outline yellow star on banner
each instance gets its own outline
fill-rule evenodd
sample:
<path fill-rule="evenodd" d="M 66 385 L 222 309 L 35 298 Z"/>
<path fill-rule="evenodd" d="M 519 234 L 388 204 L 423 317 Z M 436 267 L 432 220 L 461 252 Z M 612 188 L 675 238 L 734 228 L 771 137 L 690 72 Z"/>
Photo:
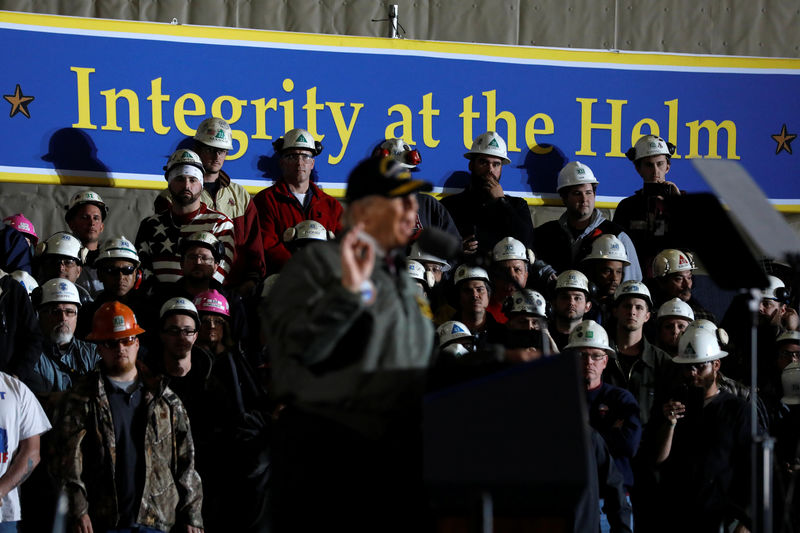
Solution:
<path fill-rule="evenodd" d="M 12 105 L 9 117 L 14 117 L 17 113 L 21 112 L 25 117 L 30 118 L 30 114 L 28 110 L 27 105 L 34 100 L 34 96 L 27 96 L 23 95 L 19 84 L 16 84 L 15 95 L 4 95 L 3 98 L 7 100 Z"/>
<path fill-rule="evenodd" d="M 778 143 L 775 154 L 779 154 L 782 150 L 786 150 L 790 155 L 792 154 L 791 141 L 795 139 L 798 136 L 795 134 L 788 134 L 787 131 L 786 124 L 783 124 L 782 129 L 780 134 L 771 135 L 772 138 Z"/>

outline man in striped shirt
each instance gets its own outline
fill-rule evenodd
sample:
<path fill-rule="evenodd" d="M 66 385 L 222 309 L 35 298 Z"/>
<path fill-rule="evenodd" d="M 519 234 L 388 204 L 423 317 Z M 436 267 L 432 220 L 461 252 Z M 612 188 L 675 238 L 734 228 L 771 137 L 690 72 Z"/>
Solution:
<path fill-rule="evenodd" d="M 225 254 L 219 262 L 213 277 L 222 285 L 234 259 L 234 223 L 224 214 L 210 208 L 200 200 L 203 189 L 203 169 L 202 162 L 197 154 L 187 149 L 179 149 L 170 158 L 165 175 L 168 183 L 168 188 L 172 201 L 170 209 L 144 219 L 140 224 L 135 243 L 146 278 L 160 282 L 174 282 L 182 277 L 181 256 L 179 248 L 181 240 L 196 232 L 209 232 L 224 245 Z"/>

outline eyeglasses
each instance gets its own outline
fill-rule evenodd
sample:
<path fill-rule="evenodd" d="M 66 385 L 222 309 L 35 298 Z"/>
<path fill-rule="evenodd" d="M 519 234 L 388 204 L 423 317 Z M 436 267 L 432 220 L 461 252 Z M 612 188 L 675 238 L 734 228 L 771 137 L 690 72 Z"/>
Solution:
<path fill-rule="evenodd" d="M 69 308 L 52 308 L 46 312 L 53 317 L 58 317 L 64 315 L 70 318 L 74 317 L 78 314 L 77 310 Z"/>
<path fill-rule="evenodd" d="M 800 351 L 779 350 L 779 356 L 782 358 L 790 359 L 795 360 L 800 360 Z"/>
<path fill-rule="evenodd" d="M 201 321 L 202 325 L 210 327 L 221 327 L 225 324 L 225 320 L 223 318 L 215 317 L 211 317 L 207 316 L 202 318 Z"/>
<path fill-rule="evenodd" d="M 304 153 L 285 153 L 280 158 L 292 161 L 296 161 L 307 162 L 313 158 L 310 154 Z"/>
<path fill-rule="evenodd" d="M 202 151 L 211 155 L 227 155 L 228 151 L 227 149 L 221 149 L 205 145 L 200 148 L 201 153 Z"/>
<path fill-rule="evenodd" d="M 97 344 L 99 346 L 108 349 L 113 349 L 119 346 L 129 347 L 134 344 L 136 340 L 136 336 L 132 336 L 128 337 L 124 337 L 119 339 L 106 340 L 98 341 Z"/>
<path fill-rule="evenodd" d="M 77 265 L 76 259 L 72 258 L 65 258 L 49 257 L 45 259 L 46 263 L 51 266 L 56 266 L 73 267 Z"/>
<path fill-rule="evenodd" d="M 443 268 L 442 265 L 432 263 L 428 263 L 424 265 L 425 270 L 429 272 L 440 273 L 438 272 L 443 272 Z"/>
<path fill-rule="evenodd" d="M 184 257 L 188 260 L 193 263 L 199 262 L 202 264 L 209 265 L 213 264 L 215 260 L 212 255 L 211 257 L 207 256 L 198 254 L 188 254 Z"/>
<path fill-rule="evenodd" d="M 182 336 L 188 338 L 194 336 L 199 331 L 196 329 L 173 327 L 175 326 L 164 329 L 163 333 L 173 337 Z"/>
<path fill-rule="evenodd" d="M 99 269 L 102 274 L 109 275 L 117 275 L 121 274 L 126 275 L 133 275 L 136 269 L 134 266 L 114 267 L 108 266 L 104 266 Z"/>
<path fill-rule="evenodd" d="M 606 354 L 591 353 L 591 354 L 587 352 L 580 352 L 579 356 L 580 354 L 581 359 L 585 359 L 589 358 L 593 361 L 599 361 L 606 357 Z"/>
<path fill-rule="evenodd" d="M 707 361 L 707 362 L 687 364 L 682 365 L 684 368 L 684 370 L 689 371 L 693 370 L 699 373 L 700 372 L 706 368 L 711 363 Z"/>

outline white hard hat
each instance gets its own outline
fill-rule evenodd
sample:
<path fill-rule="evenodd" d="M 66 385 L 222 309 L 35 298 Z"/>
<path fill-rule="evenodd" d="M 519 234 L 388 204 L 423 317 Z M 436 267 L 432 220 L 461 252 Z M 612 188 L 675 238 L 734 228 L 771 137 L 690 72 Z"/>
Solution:
<path fill-rule="evenodd" d="M 444 347 L 453 342 L 466 338 L 472 338 L 470 331 L 466 325 L 458 321 L 447 321 L 439 326 L 436 331 L 439 341 L 439 346 Z"/>
<path fill-rule="evenodd" d="M 160 319 L 164 319 L 167 315 L 176 314 L 184 314 L 192 317 L 197 321 L 199 321 L 198 314 L 196 307 L 191 300 L 181 297 L 175 297 L 166 301 L 162 306 L 159 313 Z"/>
<path fill-rule="evenodd" d="M 174 167 L 180 165 L 190 165 L 203 170 L 203 166 L 202 161 L 197 153 L 189 149 L 178 149 L 170 156 L 164 170 L 168 171 Z"/>
<path fill-rule="evenodd" d="M 645 157 L 657 155 L 665 155 L 669 159 L 674 152 L 675 147 L 660 137 L 653 135 L 644 135 L 638 139 L 634 146 L 625 155 L 634 162 Z"/>
<path fill-rule="evenodd" d="M 503 138 L 497 133 L 493 131 L 487 131 L 479 136 L 475 139 L 470 150 L 464 154 L 465 158 L 470 159 L 479 154 L 487 155 L 500 158 L 503 165 L 512 163 L 507 156 L 507 147 Z"/>
<path fill-rule="evenodd" d="M 678 272 L 687 271 L 692 271 L 696 269 L 695 263 L 691 255 L 676 249 L 665 249 L 658 253 L 653 260 L 652 267 L 654 277 L 661 277 Z"/>
<path fill-rule="evenodd" d="M 80 240 L 71 234 L 66 232 L 59 232 L 54 234 L 45 241 L 39 244 L 37 248 L 41 250 L 41 255 L 60 255 L 76 259 L 79 263 L 83 263 L 86 255 L 86 252 Z"/>
<path fill-rule="evenodd" d="M 785 289 L 785 285 L 782 280 L 776 277 L 771 275 L 767 275 L 769 283 L 768 287 L 762 290 L 761 299 L 770 299 L 779 301 L 783 300 L 775 293 L 779 289 Z"/>
<path fill-rule="evenodd" d="M 233 149 L 231 128 L 228 122 L 218 117 L 211 117 L 203 120 L 198 127 L 193 139 L 205 145 L 220 149 L 229 150 Z"/>
<path fill-rule="evenodd" d="M 138 268 L 140 261 L 133 243 L 124 236 L 113 237 L 104 241 L 95 260 L 95 264 L 106 259 L 118 259 L 130 261 Z"/>
<path fill-rule="evenodd" d="M 782 398 L 783 403 L 790 405 L 795 405 L 800 404 L 800 363 L 796 362 L 792 362 L 785 367 L 781 375 L 782 386 L 784 395 Z"/>
<path fill-rule="evenodd" d="M 415 168 L 421 161 L 421 157 L 418 151 L 410 147 L 406 142 L 401 139 L 395 138 L 391 138 L 384 141 L 379 148 L 382 156 L 392 156 L 399 164 L 405 168 Z"/>
<path fill-rule="evenodd" d="M 559 192 L 564 188 L 577 185 L 590 184 L 597 184 L 598 181 L 589 167 L 577 161 L 573 161 L 566 164 L 561 170 L 558 175 L 557 182 L 557 191 Z"/>
<path fill-rule="evenodd" d="M 42 286 L 42 295 L 39 307 L 49 303 L 72 303 L 80 307 L 81 303 L 79 293 L 77 288 L 73 283 L 68 280 L 60 278 L 56 278 L 45 282 Z"/>
<path fill-rule="evenodd" d="M 454 285 L 456 285 L 462 281 L 469 280 L 484 280 L 487 284 L 490 282 L 488 274 L 486 270 L 480 267 L 467 265 L 465 264 L 459 266 L 456 270 L 454 276 Z"/>
<path fill-rule="evenodd" d="M 33 290 L 39 286 L 36 280 L 27 272 L 23 270 L 16 270 L 10 274 L 12 278 L 19 282 L 26 290 L 29 295 L 31 294 Z"/>
<path fill-rule="evenodd" d="M 577 325 L 569 335 L 569 343 L 564 347 L 566 349 L 594 348 L 603 350 L 610 356 L 614 355 L 615 351 L 610 347 L 609 342 L 608 335 L 605 329 L 593 320 L 584 320 Z"/>
<path fill-rule="evenodd" d="M 525 247 L 522 242 L 512 237 L 506 237 L 502 239 L 493 247 L 492 258 L 494 262 L 509 260 L 521 260 L 530 264 L 535 261 L 535 256 L 533 252 Z"/>
<path fill-rule="evenodd" d="M 451 268 L 450 264 L 445 260 L 439 257 L 423 251 L 417 242 L 414 242 L 411 247 L 410 253 L 408 257 L 410 259 L 421 262 L 430 262 L 440 264 L 442 272 L 448 272 Z"/>
<path fill-rule="evenodd" d="M 715 333 L 703 327 L 688 327 L 680 337 L 678 347 L 678 355 L 673 358 L 673 362 L 690 364 L 693 363 L 701 363 L 721 359 L 729 354 L 722 350 Z"/>
<path fill-rule="evenodd" d="M 424 266 L 417 261 L 411 259 L 407 259 L 406 263 L 409 274 L 411 278 L 419 281 L 429 288 L 433 286 L 432 280 L 433 274 L 426 271 Z"/>
<path fill-rule="evenodd" d="M 546 301 L 542 294 L 536 291 L 528 289 L 513 292 L 507 301 L 507 305 L 504 309 L 504 314 L 508 315 L 516 313 L 522 313 L 542 317 L 546 317 Z"/>
<path fill-rule="evenodd" d="M 565 289 L 568 290 L 581 290 L 588 294 L 589 292 L 589 282 L 587 277 L 581 272 L 577 270 L 567 270 L 558 275 L 556 281 L 555 290 Z"/>
<path fill-rule="evenodd" d="M 628 280 L 620 284 L 615 291 L 614 296 L 614 301 L 617 302 L 622 296 L 634 296 L 642 299 L 646 301 L 649 307 L 652 307 L 652 300 L 650 292 L 646 285 L 643 282 L 634 280 Z"/>
<path fill-rule="evenodd" d="M 309 150 L 315 156 L 322 152 L 322 145 L 314 139 L 312 135 L 306 129 L 295 128 L 285 133 L 284 136 L 272 143 L 277 153 L 290 149 L 300 149 Z"/>
<path fill-rule="evenodd" d="M 179 253 L 183 256 L 192 246 L 199 246 L 210 250 L 216 262 L 220 263 L 225 256 L 225 245 L 212 233 L 204 231 L 200 231 L 191 234 L 187 237 L 181 240 L 179 246 Z"/>
<path fill-rule="evenodd" d="M 334 233 L 328 230 L 319 222 L 312 220 L 305 220 L 292 227 L 286 229 L 283 234 L 283 241 L 286 242 L 301 240 L 318 240 L 325 241 L 334 239 Z"/>
<path fill-rule="evenodd" d="M 784 342 L 788 342 L 800 344 L 800 331 L 788 330 L 783 333 L 776 338 L 776 344 L 780 344 Z"/>
<path fill-rule="evenodd" d="M 583 260 L 599 260 L 620 261 L 626 266 L 631 265 L 627 255 L 626 250 L 623 244 L 618 237 L 612 234 L 602 234 L 593 241 L 591 251 Z"/>
<path fill-rule="evenodd" d="M 670 317 L 682 318 L 692 322 L 694 319 L 694 312 L 688 304 L 679 298 L 676 297 L 665 302 L 659 307 L 657 319 L 660 319 Z"/>
<path fill-rule="evenodd" d="M 76 193 L 72 196 L 66 209 L 65 219 L 68 221 L 73 215 L 76 209 L 82 205 L 87 204 L 95 205 L 101 212 L 101 219 L 104 221 L 108 213 L 108 209 L 105 203 L 99 194 L 91 190 L 87 190 Z"/>

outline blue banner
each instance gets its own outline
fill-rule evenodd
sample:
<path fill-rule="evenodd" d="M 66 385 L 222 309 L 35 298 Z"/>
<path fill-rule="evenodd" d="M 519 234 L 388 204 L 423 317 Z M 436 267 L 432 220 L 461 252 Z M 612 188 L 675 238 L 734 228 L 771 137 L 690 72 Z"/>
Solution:
<path fill-rule="evenodd" d="M 497 130 L 507 141 L 512 164 L 505 167 L 501 182 L 507 193 L 527 198 L 531 204 L 559 204 L 555 189 L 557 171 L 568 161 L 578 160 L 590 166 L 599 180 L 598 201 L 609 206 L 641 187 L 641 179 L 623 154 L 641 134 L 655 132 L 678 146 L 668 177 L 686 191 L 708 190 L 687 159 L 718 158 L 739 161 L 780 209 L 800 211 L 800 165 L 791 145 L 800 127 L 800 60 L 599 52 L 316 35 L 47 16 L 0 12 L 0 43 L 7 52 L 2 77 L 4 139 L 0 154 L 0 181 L 164 188 L 162 167 L 173 150 L 191 136 L 202 119 L 213 114 L 231 122 L 235 142 L 224 168 L 230 176 L 253 192 L 270 185 L 277 167 L 271 142 L 293 127 L 307 128 L 325 147 L 316 164 L 319 183 L 333 194 L 341 195 L 349 171 L 386 137 L 402 137 L 421 153 L 420 176 L 435 183 L 437 193 L 460 189 L 467 182 L 467 160 L 463 158 L 473 138 L 487 130 Z"/>

